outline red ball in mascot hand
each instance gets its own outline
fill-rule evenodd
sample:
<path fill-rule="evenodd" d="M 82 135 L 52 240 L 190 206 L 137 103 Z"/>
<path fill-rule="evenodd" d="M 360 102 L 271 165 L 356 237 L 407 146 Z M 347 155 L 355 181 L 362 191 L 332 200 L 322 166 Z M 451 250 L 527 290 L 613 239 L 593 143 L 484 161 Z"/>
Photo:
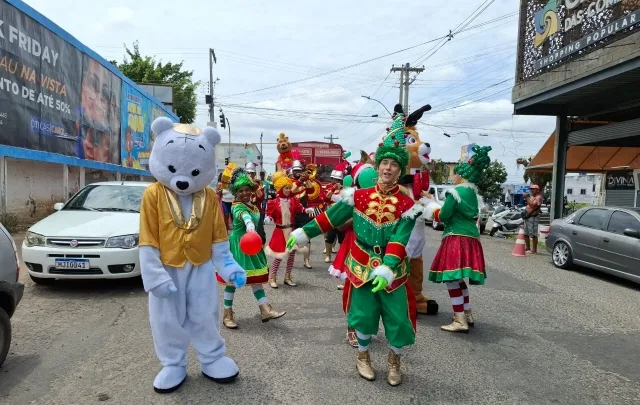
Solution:
<path fill-rule="evenodd" d="M 261 251 L 262 247 L 262 241 L 259 235 L 255 232 L 249 232 L 240 238 L 240 248 L 242 252 L 246 254 L 251 256 L 255 255 Z"/>

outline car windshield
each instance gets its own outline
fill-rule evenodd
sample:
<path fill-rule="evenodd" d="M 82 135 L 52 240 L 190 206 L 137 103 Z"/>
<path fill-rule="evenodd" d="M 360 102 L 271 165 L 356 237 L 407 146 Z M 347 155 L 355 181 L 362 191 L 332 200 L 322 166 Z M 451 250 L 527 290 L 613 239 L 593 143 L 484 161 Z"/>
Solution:
<path fill-rule="evenodd" d="M 140 210 L 142 196 L 146 187 L 119 185 L 89 185 L 84 188 L 73 197 L 65 206 L 64 210 L 114 211 L 123 212 L 139 212 Z"/>

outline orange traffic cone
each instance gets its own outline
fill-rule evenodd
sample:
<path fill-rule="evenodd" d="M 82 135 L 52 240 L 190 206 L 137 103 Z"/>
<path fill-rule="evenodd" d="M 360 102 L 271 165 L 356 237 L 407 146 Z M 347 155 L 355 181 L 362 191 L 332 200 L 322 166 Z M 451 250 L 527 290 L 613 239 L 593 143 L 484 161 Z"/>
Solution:
<path fill-rule="evenodd" d="M 525 249 L 524 227 L 521 226 L 518 234 L 515 246 L 512 252 L 512 256 L 520 257 L 524 257 L 526 256 Z"/>

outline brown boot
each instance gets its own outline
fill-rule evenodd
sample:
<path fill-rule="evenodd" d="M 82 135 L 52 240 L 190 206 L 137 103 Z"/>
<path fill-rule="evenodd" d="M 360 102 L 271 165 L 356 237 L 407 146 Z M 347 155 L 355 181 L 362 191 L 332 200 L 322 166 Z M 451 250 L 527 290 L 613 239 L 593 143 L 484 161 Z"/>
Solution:
<path fill-rule="evenodd" d="M 223 325 L 228 328 L 231 329 L 237 329 L 238 327 L 237 323 L 235 322 L 234 315 L 232 308 L 226 308 L 224 309 L 223 320 Z"/>
<path fill-rule="evenodd" d="M 267 322 L 272 319 L 276 319 L 281 317 L 285 315 L 287 311 L 281 312 L 274 311 L 271 305 L 267 303 L 260 305 L 259 306 L 261 317 L 263 323 Z"/>
<path fill-rule="evenodd" d="M 371 362 L 370 355 L 368 351 L 358 351 L 356 363 L 356 367 L 359 374 L 363 378 L 369 381 L 374 381 L 376 377 L 375 378 L 375 373 L 372 367 Z"/>
<path fill-rule="evenodd" d="M 422 257 L 419 257 L 410 259 L 410 272 L 408 276 L 408 282 L 415 295 L 416 308 L 418 313 L 427 314 L 427 298 L 423 294 L 423 280 L 424 276 L 423 261 Z"/>
<path fill-rule="evenodd" d="M 531 239 L 531 253 L 533 254 L 537 254 L 538 241 L 538 237 L 534 237 L 532 238 Z"/>
<path fill-rule="evenodd" d="M 402 376 L 400 368 L 400 356 L 395 354 L 391 349 L 388 356 L 388 369 L 387 382 L 392 386 L 397 386 L 401 384 L 402 380 Z"/>
<path fill-rule="evenodd" d="M 449 332 L 468 333 L 469 329 L 469 326 L 466 319 L 465 314 L 454 314 L 452 323 L 448 325 L 441 326 L 441 329 Z"/>
<path fill-rule="evenodd" d="M 294 287 L 298 285 L 293 281 L 293 280 L 290 272 L 285 275 L 284 282 L 284 283 L 288 285 Z"/>
<path fill-rule="evenodd" d="M 324 261 L 325 263 L 329 263 L 333 260 L 331 258 L 332 246 L 330 243 L 326 243 L 325 241 L 325 257 Z"/>

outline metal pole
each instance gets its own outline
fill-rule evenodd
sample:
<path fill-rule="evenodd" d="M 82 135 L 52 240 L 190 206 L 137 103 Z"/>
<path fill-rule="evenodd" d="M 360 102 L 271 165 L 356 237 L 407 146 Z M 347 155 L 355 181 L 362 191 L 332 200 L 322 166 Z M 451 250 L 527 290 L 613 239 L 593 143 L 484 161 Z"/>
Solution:
<path fill-rule="evenodd" d="M 401 70 L 400 71 L 400 83 L 399 100 L 399 104 L 403 105 L 403 99 L 404 99 L 403 95 L 404 91 L 404 69 L 403 69 Z"/>
<path fill-rule="evenodd" d="M 263 134 L 261 131 L 260 140 L 260 167 L 261 171 L 264 171 L 264 161 L 263 150 Z"/>
<path fill-rule="evenodd" d="M 213 64 L 215 60 L 215 55 L 214 51 L 211 47 L 209 50 L 210 73 L 210 87 L 211 103 L 209 107 L 209 118 L 210 122 L 215 122 L 213 91 L 214 91 L 213 70 Z"/>
<path fill-rule="evenodd" d="M 566 163 L 568 144 L 568 123 L 567 116 L 563 114 L 556 117 L 556 135 L 554 149 L 554 162 L 552 182 L 552 197 L 551 216 L 550 220 L 558 219 L 563 217 L 565 179 L 566 171 Z"/>
<path fill-rule="evenodd" d="M 405 67 L 405 71 L 404 86 L 405 84 L 403 95 L 404 99 L 403 102 L 403 109 L 404 113 L 408 115 L 409 113 L 408 103 L 409 89 L 409 82 L 410 64 L 406 63 Z"/>
<path fill-rule="evenodd" d="M 229 136 L 228 154 L 229 160 L 230 162 L 231 156 L 231 129 L 229 120 L 225 116 L 228 128 Z"/>

